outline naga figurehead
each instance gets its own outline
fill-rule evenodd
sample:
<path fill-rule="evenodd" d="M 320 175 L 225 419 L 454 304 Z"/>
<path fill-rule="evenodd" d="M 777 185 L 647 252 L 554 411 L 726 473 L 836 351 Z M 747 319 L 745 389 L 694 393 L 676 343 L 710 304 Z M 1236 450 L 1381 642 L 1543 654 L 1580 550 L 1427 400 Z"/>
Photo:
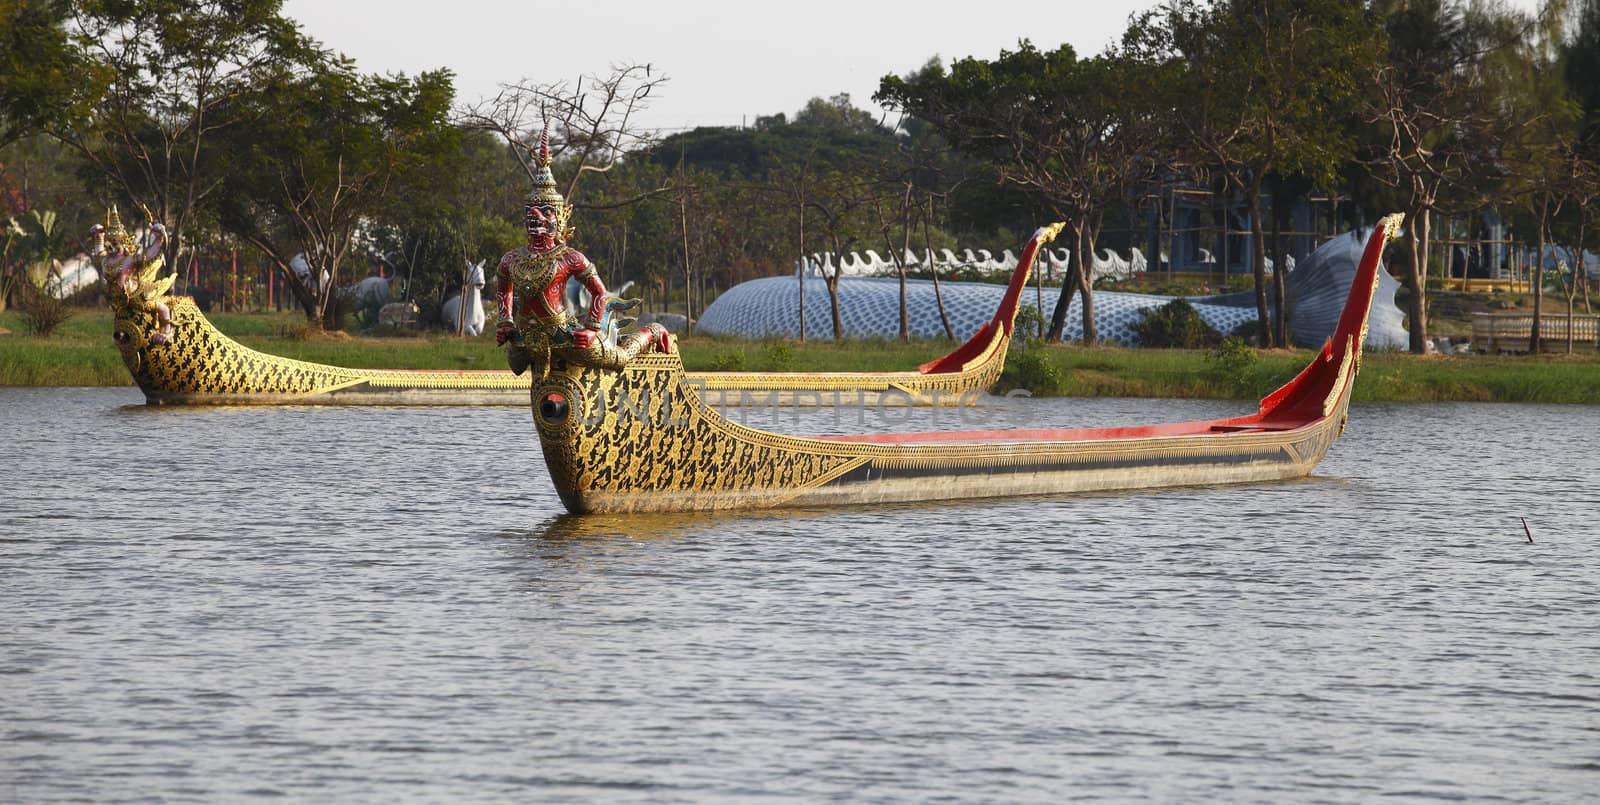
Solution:
<path fill-rule="evenodd" d="M 141 249 L 139 240 L 124 227 L 117 209 L 114 205 L 108 212 L 105 224 L 93 228 L 94 256 L 103 277 L 107 302 L 114 315 L 114 339 L 126 363 L 136 374 L 141 364 L 143 350 L 169 343 L 173 334 L 168 294 L 176 279 L 175 275 L 159 277 L 163 264 L 161 254 L 166 244 L 165 227 L 159 223 L 150 224 L 150 243 Z"/>

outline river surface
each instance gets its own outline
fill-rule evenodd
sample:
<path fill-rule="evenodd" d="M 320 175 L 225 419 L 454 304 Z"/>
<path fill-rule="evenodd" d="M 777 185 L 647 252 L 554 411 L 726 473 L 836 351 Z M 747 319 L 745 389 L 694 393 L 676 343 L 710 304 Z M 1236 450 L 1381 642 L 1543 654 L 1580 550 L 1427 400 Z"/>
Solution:
<path fill-rule="evenodd" d="M 0 801 L 679 802 L 822 801 L 1595 802 L 1600 772 L 1600 406 L 1356 404 L 1344 436 L 1310 480 L 1052 498 L 738 515 L 574 518 L 561 513 L 524 408 L 146 408 L 134 389 L 0 389 Z M 966 426 L 1079 426 L 1212 417 L 1247 412 L 1250 403 L 1066 399 L 1018 400 L 967 414 Z M 803 433 L 928 428 L 931 413 L 820 411 L 749 412 L 749 424 Z"/>

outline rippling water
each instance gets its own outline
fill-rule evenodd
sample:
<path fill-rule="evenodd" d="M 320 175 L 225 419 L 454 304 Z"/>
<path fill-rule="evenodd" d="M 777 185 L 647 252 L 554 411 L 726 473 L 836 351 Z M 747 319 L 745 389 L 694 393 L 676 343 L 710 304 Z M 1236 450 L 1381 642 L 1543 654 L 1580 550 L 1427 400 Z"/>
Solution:
<path fill-rule="evenodd" d="M 1600 407 L 1355 405 L 1348 432 L 1310 480 L 1245 486 L 750 515 L 574 518 L 562 515 L 523 409 L 144 408 L 133 389 L 0 389 L 0 799 L 230 801 L 273 796 L 320 801 L 722 800 L 1058 801 L 1062 799 L 1217 801 L 1590 801 L 1600 786 L 1600 492 Z M 1249 408 L 1241 403 L 1023 399 L 985 412 L 989 426 L 1075 426 L 1223 416 Z M 927 428 L 927 410 L 902 423 L 826 410 L 749 414 L 749 424 L 802 432 Z"/>

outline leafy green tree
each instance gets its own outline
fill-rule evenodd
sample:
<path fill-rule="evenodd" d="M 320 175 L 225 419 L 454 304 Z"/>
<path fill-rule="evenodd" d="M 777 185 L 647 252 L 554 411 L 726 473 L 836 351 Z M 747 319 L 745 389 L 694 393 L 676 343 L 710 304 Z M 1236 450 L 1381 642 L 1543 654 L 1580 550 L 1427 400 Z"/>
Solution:
<path fill-rule="evenodd" d="M 919 246 L 928 261 L 923 269 L 932 280 L 936 306 L 947 338 L 954 341 L 955 334 L 945 307 L 940 274 L 933 260 L 934 215 L 942 200 L 946 209 L 951 192 L 964 182 L 972 161 L 955 152 L 937 126 L 921 118 L 903 113 L 896 125 L 897 147 L 893 156 L 877 161 L 871 173 L 878 186 L 873 205 L 886 255 L 892 260 L 900 280 L 899 335 L 902 340 L 910 339 L 907 278 L 910 273 L 908 256 L 913 253 L 913 237 L 917 229 L 921 230 Z M 938 75 L 943 63 L 936 57 L 902 79 L 909 82 Z M 898 242 L 893 228 L 898 227 Z"/>
<path fill-rule="evenodd" d="M 232 169 L 218 204 L 223 228 L 261 251 L 276 265 L 300 299 L 309 321 L 323 327 L 337 310 L 332 304 L 345 265 L 371 217 L 380 212 L 393 184 L 410 174 L 428 171 L 430 164 L 459 156 L 460 131 L 448 122 L 453 93 L 449 71 L 425 72 L 413 79 L 400 75 L 374 76 L 360 74 L 350 60 L 342 58 L 311 65 L 306 75 L 268 88 L 259 97 L 263 122 L 232 137 Z M 303 254 L 311 269 L 305 278 L 296 275 L 289 265 L 296 254 Z"/>
<path fill-rule="evenodd" d="M 1587 299 L 1587 283 L 1589 267 L 1585 254 L 1594 216 L 1594 208 L 1600 201 L 1600 161 L 1589 158 L 1580 144 L 1576 142 L 1565 148 L 1565 171 L 1558 186 L 1573 210 L 1573 225 L 1570 229 L 1569 250 L 1574 262 L 1559 277 L 1564 287 L 1567 319 L 1565 344 L 1567 353 L 1571 354 L 1575 348 L 1573 320 L 1577 296 L 1582 291 Z"/>
<path fill-rule="evenodd" d="M 1496 45 L 1481 47 L 1469 73 L 1484 87 L 1483 91 L 1496 115 L 1479 129 L 1483 146 L 1473 155 L 1477 164 L 1494 171 L 1464 191 L 1477 190 L 1493 202 L 1518 201 L 1531 228 L 1535 231 L 1536 252 L 1532 273 L 1534 319 L 1530 335 L 1530 351 L 1542 348 L 1541 320 L 1544 307 L 1545 257 L 1549 247 L 1561 241 L 1562 213 L 1573 214 L 1574 171 L 1581 129 L 1581 110 L 1569 91 L 1562 66 L 1566 3 L 1547 3 L 1535 18 L 1511 10 L 1468 8 L 1468 28 Z"/>
<path fill-rule="evenodd" d="M 1566 349 L 1570 353 L 1575 349 L 1572 319 L 1578 294 L 1583 293 L 1586 308 L 1592 307 L 1589 297 L 1589 265 L 1586 251 L 1596 226 L 1597 209 L 1600 205 L 1600 82 L 1595 81 L 1600 72 L 1600 0 L 1583 0 L 1567 10 L 1575 24 L 1560 49 L 1570 111 L 1576 123 L 1570 142 L 1565 144 L 1563 184 L 1573 208 L 1570 243 L 1575 265 L 1564 276 L 1567 306 Z"/>
<path fill-rule="evenodd" d="M 34 335 L 47 336 L 71 316 L 71 312 L 64 300 L 59 298 L 52 269 L 64 243 L 55 212 L 35 208 L 6 221 L 1 237 L 0 253 L 0 293 L 14 293 L 30 330 Z"/>
<path fill-rule="evenodd" d="M 700 211 L 696 217 L 719 232 L 715 239 L 688 238 L 689 250 L 669 259 L 673 263 L 721 267 L 709 274 L 695 268 L 695 275 L 716 285 L 721 270 L 730 285 L 737 277 L 786 273 L 793 266 L 795 239 L 805 254 L 814 242 L 835 253 L 876 242 L 877 223 L 870 192 L 883 166 L 896 160 L 897 142 L 893 132 L 877 124 L 866 111 L 849 108 L 848 95 L 839 95 L 827 100 L 813 99 L 790 123 L 785 115 L 761 118 L 753 129 L 703 128 L 672 135 L 639 156 L 680 174 L 695 187 L 687 196 Z M 843 327 L 838 308 L 839 273 L 824 271 L 836 338 Z M 712 199 L 725 199 L 723 209 L 716 209 Z"/>
<path fill-rule="evenodd" d="M 59 256 L 65 257 L 75 251 L 86 250 L 90 226 L 105 219 L 106 209 L 99 199 L 92 199 L 82 192 L 81 165 L 75 154 L 47 135 L 33 134 L 0 148 L 0 218 L 22 214 L 34 209 L 49 209 L 57 214 L 57 231 L 61 232 L 62 246 Z"/>
<path fill-rule="evenodd" d="M 883 134 L 888 132 L 870 112 L 854 106 L 848 93 L 839 93 L 827 99 L 819 97 L 812 98 L 795 116 L 792 124 L 801 127 L 832 129 L 858 134 Z"/>
<path fill-rule="evenodd" d="M 1583 165 L 1581 170 L 1586 179 L 1584 195 L 1589 198 L 1581 206 L 1587 231 L 1591 233 L 1600 228 L 1593 219 L 1600 199 L 1600 190 L 1593 183 L 1600 180 L 1600 80 L 1595 80 L 1600 74 L 1600 0 L 1584 0 L 1579 5 L 1576 31 L 1565 52 L 1567 84 L 1572 95 L 1582 111 L 1583 121 L 1575 156 Z M 1588 274 L 1587 270 L 1579 272 L 1580 280 L 1585 283 L 1584 288 L 1586 306 L 1590 304 L 1588 296 Z M 1578 237 L 1578 254 L 1584 254 L 1585 239 Z"/>
<path fill-rule="evenodd" d="M 1577 24 L 1572 38 L 1565 48 L 1565 74 L 1570 91 L 1582 110 L 1583 119 L 1580 139 L 1589 158 L 1600 156 L 1600 77 L 1600 35 L 1600 0 L 1581 0 L 1576 10 Z"/>
<path fill-rule="evenodd" d="M 875 98 L 931 123 L 954 147 L 994 162 L 1001 180 L 1034 196 L 1054 215 L 1066 219 L 1074 232 L 1072 275 L 1061 290 L 1048 338 L 1060 340 L 1071 295 L 1081 294 L 1086 344 L 1095 342 L 1092 282 L 1087 256 L 1093 252 L 1106 207 L 1121 199 L 1126 188 L 1155 166 L 1149 128 L 1150 110 L 1135 93 L 1123 91 L 1136 85 L 1127 77 L 1146 68 L 1144 63 L 1107 56 L 1081 60 L 1069 45 L 1046 54 L 1024 40 L 1015 51 L 1003 51 L 996 60 L 960 59 L 946 72 L 935 64 L 910 77 L 885 76 Z"/>
<path fill-rule="evenodd" d="M 286 82 L 300 63 L 317 58 L 315 48 L 280 11 L 282 0 L 71 0 L 72 34 L 81 57 L 94 65 L 92 75 L 109 75 L 109 85 L 85 122 L 52 128 L 52 134 L 79 153 L 87 165 L 89 185 L 101 187 L 166 224 L 169 232 L 169 264 L 175 265 L 192 228 L 235 164 L 216 144 L 217 137 L 270 124 L 268 108 L 253 99 L 263 87 Z"/>
<path fill-rule="evenodd" d="M 1176 0 L 1162 11 L 1149 13 L 1131 27 L 1125 40 L 1133 50 L 1157 61 L 1179 59 L 1185 68 L 1168 85 L 1172 124 L 1195 164 L 1219 173 L 1228 187 L 1242 192 L 1250 211 L 1258 321 L 1268 344 L 1283 342 L 1286 332 L 1283 270 L 1274 271 L 1273 295 L 1278 322 L 1270 320 L 1265 272 L 1266 242 L 1260 192 L 1269 174 L 1301 175 L 1326 188 L 1336 183 L 1338 169 L 1353 151 L 1353 134 L 1347 122 L 1353 117 L 1359 71 L 1378 58 L 1383 34 L 1359 0 Z"/>
<path fill-rule="evenodd" d="M 807 207 L 814 212 L 821 225 L 821 239 L 834 258 L 833 271 L 828 271 L 826 264 L 820 269 L 829 298 L 832 338 L 836 340 L 846 337 L 839 300 L 839 287 L 842 276 L 842 256 L 864 240 L 870 242 L 872 228 L 866 214 L 870 196 L 866 183 L 855 173 L 833 167 L 817 177 Z"/>
<path fill-rule="evenodd" d="M 35 208 L 7 220 L 3 230 L 5 240 L 3 257 L 18 269 L 14 273 L 33 285 L 42 289 L 49 283 L 51 266 L 62 246 L 62 238 L 57 223 L 57 215 L 52 211 Z"/>
<path fill-rule="evenodd" d="M 37 132 L 72 124 L 84 117 L 92 105 L 101 98 L 112 77 L 107 66 L 90 61 L 68 36 L 67 27 L 74 5 L 66 0 L 12 0 L 0 6 L 0 147 Z"/>
<path fill-rule="evenodd" d="M 788 231 L 787 221 L 793 220 L 792 230 L 796 245 L 795 254 L 801 262 L 797 267 L 797 282 L 801 283 L 797 309 L 799 340 L 804 343 L 808 335 L 804 286 L 809 248 L 808 234 L 807 223 L 807 213 L 814 187 L 813 168 L 817 150 L 813 148 L 806 151 L 797 161 L 791 162 L 779 156 L 769 172 L 767 186 L 776 203 L 778 217 L 786 219 L 783 228 Z M 774 243 L 786 243 L 789 231 L 775 233 Z M 783 115 L 778 116 L 781 125 Z M 792 211 L 792 216 L 783 214 Z"/>
<path fill-rule="evenodd" d="M 528 189 L 527 179 L 509 147 L 491 134 L 480 131 L 462 131 L 458 149 L 396 175 L 377 212 L 371 218 L 370 232 L 375 250 L 386 256 L 405 285 L 405 298 L 417 301 L 428 320 L 451 293 L 458 289 L 466 263 L 486 260 L 485 269 L 491 273 L 501 254 L 525 240 L 521 217 L 522 200 Z"/>
<path fill-rule="evenodd" d="M 671 242 L 666 221 L 669 206 L 675 209 L 674 200 L 663 194 L 650 195 L 650 191 L 670 184 L 664 168 L 644 159 L 628 159 L 611 172 L 593 178 L 585 187 L 584 202 L 577 206 L 574 216 L 575 238 L 602 273 L 608 288 L 618 288 L 632 279 L 641 289 L 632 293 L 649 293 L 661 283 L 670 251 L 661 241 Z"/>

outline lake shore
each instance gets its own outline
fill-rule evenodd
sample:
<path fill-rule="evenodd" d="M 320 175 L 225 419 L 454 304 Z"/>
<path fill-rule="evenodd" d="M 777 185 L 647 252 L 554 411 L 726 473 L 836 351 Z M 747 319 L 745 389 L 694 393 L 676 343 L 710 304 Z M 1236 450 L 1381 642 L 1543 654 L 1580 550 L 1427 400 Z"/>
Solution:
<path fill-rule="evenodd" d="M 1008 375 L 1011 384 L 1059 396 L 1242 399 L 1260 398 L 1293 376 L 1313 355 L 1307 350 L 1264 350 L 1224 356 L 1206 351 L 1052 345 L 1035 348 L 1034 366 L 1047 365 L 1059 370 L 1051 389 Z M 1600 357 L 1593 354 L 1524 356 L 1416 356 L 1406 353 L 1366 352 L 1355 390 L 1356 401 L 1462 401 L 1600 404 Z M 498 369 L 505 365 L 491 335 L 461 338 L 440 334 L 376 337 L 306 333 L 302 316 L 291 312 L 263 314 L 208 314 L 220 330 L 253 349 L 295 359 L 357 368 Z M 852 340 L 764 341 L 692 336 L 678 339 L 686 368 L 692 371 L 903 371 L 949 352 L 951 343 L 943 340 L 894 341 Z M 127 386 L 132 382 L 109 335 L 112 317 L 103 310 L 78 310 L 50 338 L 32 337 L 16 311 L 0 314 L 0 329 L 12 332 L 0 337 L 0 386 Z M 1027 351 L 1014 345 L 1013 356 Z"/>

